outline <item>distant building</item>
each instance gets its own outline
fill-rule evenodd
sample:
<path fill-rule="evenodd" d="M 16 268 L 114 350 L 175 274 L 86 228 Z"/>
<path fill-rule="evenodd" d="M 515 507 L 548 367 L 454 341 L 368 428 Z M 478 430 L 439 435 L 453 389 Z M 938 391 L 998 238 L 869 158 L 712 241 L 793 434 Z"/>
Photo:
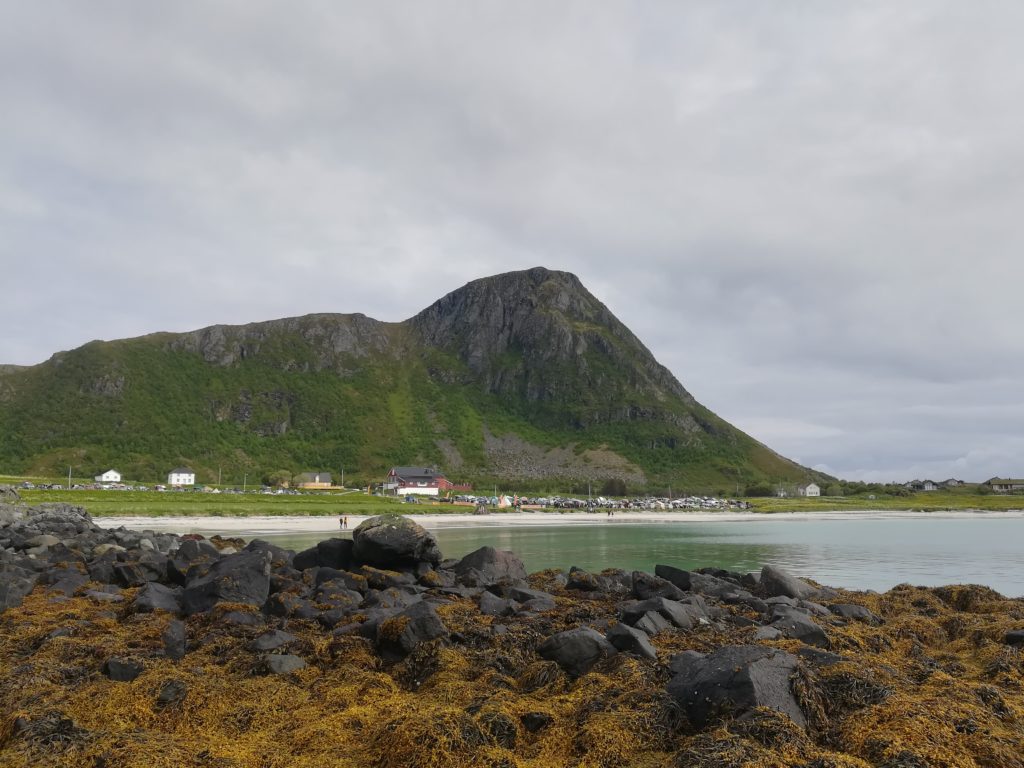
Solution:
<path fill-rule="evenodd" d="M 446 478 L 444 474 L 433 468 L 427 467 L 393 467 L 388 474 L 384 486 L 385 492 L 392 492 L 398 495 L 418 494 L 436 496 L 445 491 L 454 490 L 471 490 L 471 486 L 454 484 Z"/>
<path fill-rule="evenodd" d="M 105 483 L 120 483 L 122 479 L 122 475 L 117 470 L 109 469 L 108 470 L 99 475 L 94 478 L 96 482 Z"/>
<path fill-rule="evenodd" d="M 821 493 L 820 487 L 814 483 L 809 484 L 798 487 L 798 493 L 800 496 L 811 497 L 820 497 Z"/>
<path fill-rule="evenodd" d="M 1006 493 L 1004 492 L 1024 491 L 1024 479 L 998 478 L 992 478 L 983 484 L 990 487 L 992 491 Z"/>
<path fill-rule="evenodd" d="M 191 486 L 195 485 L 195 474 L 193 470 L 184 467 L 180 467 L 171 470 L 168 474 L 167 479 L 167 485 L 180 487 L 183 486 Z"/>
<path fill-rule="evenodd" d="M 949 488 L 955 488 L 964 486 L 964 481 L 953 478 L 950 478 L 938 484 L 942 487 Z"/>
<path fill-rule="evenodd" d="M 905 485 L 906 488 L 913 491 L 935 491 L 939 490 L 939 485 L 930 480 L 914 480 Z"/>
<path fill-rule="evenodd" d="M 296 487 L 302 489 L 327 489 L 333 487 L 332 476 L 329 472 L 309 472 L 298 475 L 295 480 Z"/>

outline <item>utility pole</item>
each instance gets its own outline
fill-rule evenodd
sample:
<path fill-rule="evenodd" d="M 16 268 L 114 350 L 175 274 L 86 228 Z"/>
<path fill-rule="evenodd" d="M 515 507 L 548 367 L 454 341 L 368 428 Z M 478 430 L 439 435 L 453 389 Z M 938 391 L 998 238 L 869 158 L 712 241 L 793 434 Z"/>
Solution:
<path fill-rule="evenodd" d="M 340 483 L 341 487 L 344 487 L 344 469 L 345 468 L 341 467 L 341 481 Z"/>
<path fill-rule="evenodd" d="M 218 486 L 222 485 L 221 484 L 222 475 L 221 471 L 221 467 L 219 467 L 218 470 Z"/>
<path fill-rule="evenodd" d="M 245 493 L 246 489 L 247 473 L 243 473 L 243 487 L 242 492 Z"/>
<path fill-rule="evenodd" d="M 69 466 L 68 473 L 68 490 L 72 489 L 71 488 L 71 478 L 72 470 L 71 466 Z"/>

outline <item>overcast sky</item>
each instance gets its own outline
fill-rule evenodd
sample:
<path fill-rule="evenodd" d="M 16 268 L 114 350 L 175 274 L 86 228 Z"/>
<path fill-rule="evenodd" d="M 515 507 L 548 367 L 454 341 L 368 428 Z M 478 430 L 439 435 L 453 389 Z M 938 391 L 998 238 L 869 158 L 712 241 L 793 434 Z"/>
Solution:
<path fill-rule="evenodd" d="M 889 480 L 1024 476 L 1024 47 L 1024 4 L 1008 2 L 587 2 L 95 2 L 30 1 L 0 7 L 0 363 L 34 364 L 83 342 L 320 312 L 361 312 L 382 320 L 402 320 L 472 278 L 539 265 L 571 271 L 629 327 L 701 402 L 775 449 L 803 463 L 850 479 Z"/>

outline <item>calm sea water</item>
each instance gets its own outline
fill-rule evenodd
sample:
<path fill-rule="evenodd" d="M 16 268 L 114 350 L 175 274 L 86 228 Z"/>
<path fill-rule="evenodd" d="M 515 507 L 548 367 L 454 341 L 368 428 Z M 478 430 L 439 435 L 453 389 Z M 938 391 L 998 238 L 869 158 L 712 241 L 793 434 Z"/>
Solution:
<path fill-rule="evenodd" d="M 567 569 L 574 565 L 594 572 L 609 567 L 652 571 L 659 562 L 687 569 L 709 565 L 743 572 L 760 570 L 763 564 L 772 564 L 832 586 L 884 591 L 901 582 L 930 586 L 958 583 L 986 584 L 1008 596 L 1024 596 L 1024 518 L 979 515 L 970 517 L 948 517 L 787 520 L 777 518 L 728 522 L 632 523 L 601 520 L 592 525 L 501 527 L 448 527 L 443 524 L 430 527 L 446 557 L 459 557 L 484 545 L 516 551 L 530 572 L 551 567 Z M 304 549 L 328 534 L 262 536 L 290 549 Z"/>

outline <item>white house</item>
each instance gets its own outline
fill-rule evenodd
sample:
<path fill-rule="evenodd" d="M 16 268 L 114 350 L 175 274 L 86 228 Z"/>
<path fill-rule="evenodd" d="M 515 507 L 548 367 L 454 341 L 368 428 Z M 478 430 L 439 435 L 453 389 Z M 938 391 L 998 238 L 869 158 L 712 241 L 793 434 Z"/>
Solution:
<path fill-rule="evenodd" d="M 122 475 L 117 471 L 113 469 L 108 469 L 108 470 L 99 475 L 95 476 L 95 481 L 102 483 L 120 483 L 122 479 Z"/>
<path fill-rule="evenodd" d="M 811 483 L 805 486 L 800 486 L 798 490 L 801 496 L 810 497 L 820 497 L 821 493 L 820 487 L 816 483 Z"/>
<path fill-rule="evenodd" d="M 193 470 L 184 467 L 180 467 L 171 470 L 167 477 L 167 484 L 170 486 L 191 486 L 195 485 L 195 474 Z"/>

